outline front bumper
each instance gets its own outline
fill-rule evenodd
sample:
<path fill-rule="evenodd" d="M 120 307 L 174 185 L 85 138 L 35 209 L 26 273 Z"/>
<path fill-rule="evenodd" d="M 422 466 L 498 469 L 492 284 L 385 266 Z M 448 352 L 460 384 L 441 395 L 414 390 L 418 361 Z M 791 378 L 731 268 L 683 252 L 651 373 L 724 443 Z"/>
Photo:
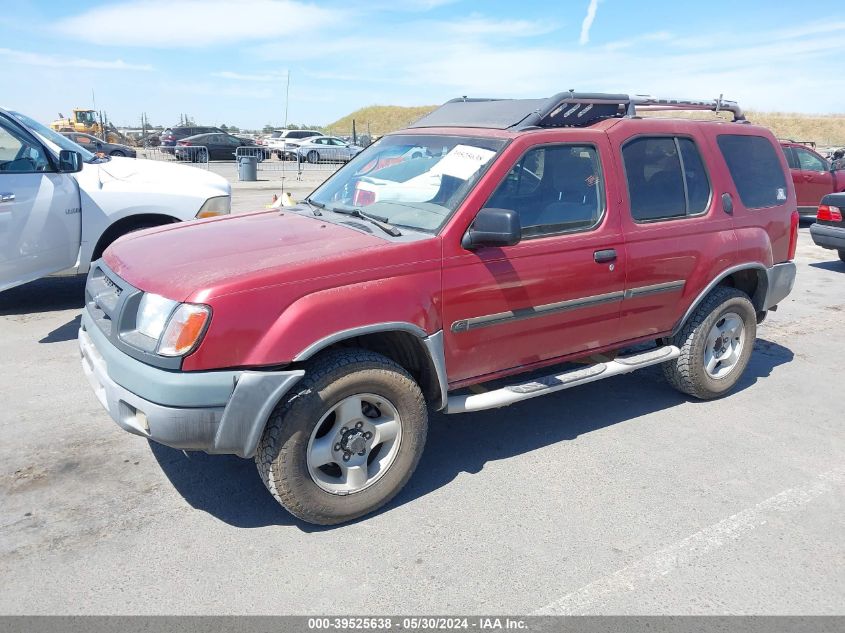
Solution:
<path fill-rule="evenodd" d="M 83 370 L 99 401 L 116 423 L 125 430 L 177 449 L 205 451 L 211 453 L 235 454 L 244 457 L 253 456 L 270 413 L 282 397 L 304 375 L 303 371 L 270 372 L 252 371 L 190 372 L 172 371 L 153 367 L 131 357 L 116 348 L 91 321 L 86 310 L 83 314 L 79 342 Z M 119 376 L 123 378 L 124 385 L 114 379 Z M 125 386 L 130 380 L 134 391 Z"/>
<path fill-rule="evenodd" d="M 839 227 L 815 223 L 810 226 L 811 237 L 816 245 L 829 249 L 845 250 L 845 227 Z"/>

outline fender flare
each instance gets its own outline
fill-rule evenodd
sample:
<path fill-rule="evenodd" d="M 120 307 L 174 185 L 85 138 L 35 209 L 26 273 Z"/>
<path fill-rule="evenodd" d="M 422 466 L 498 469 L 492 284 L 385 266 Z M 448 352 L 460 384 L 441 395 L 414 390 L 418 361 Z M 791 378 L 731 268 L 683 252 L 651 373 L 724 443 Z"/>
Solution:
<path fill-rule="evenodd" d="M 384 332 L 404 332 L 412 334 L 419 339 L 423 346 L 435 371 L 440 393 L 440 402 L 436 409 L 440 410 L 446 406 L 448 395 L 448 383 L 446 371 L 445 356 L 442 329 L 430 335 L 419 326 L 406 322 L 383 322 L 342 330 L 334 333 L 310 344 L 293 358 L 294 362 L 306 361 L 322 350 L 336 343 L 359 336 Z"/>
<path fill-rule="evenodd" d="M 724 270 L 718 275 L 699 293 L 672 330 L 670 335 L 674 336 L 681 329 L 704 298 L 727 277 L 735 273 L 745 270 L 750 270 L 761 271 L 766 273 L 768 269 L 762 264 L 758 262 L 748 262 L 742 264 L 736 265 Z M 752 300 L 754 302 L 757 296 L 766 297 L 766 288 L 758 288 Z"/>

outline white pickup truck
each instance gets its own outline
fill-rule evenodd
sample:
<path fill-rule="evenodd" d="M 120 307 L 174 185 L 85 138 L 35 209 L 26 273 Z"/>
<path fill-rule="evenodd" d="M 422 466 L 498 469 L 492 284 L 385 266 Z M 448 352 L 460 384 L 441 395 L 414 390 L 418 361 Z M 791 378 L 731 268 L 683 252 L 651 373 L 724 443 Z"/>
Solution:
<path fill-rule="evenodd" d="M 175 222 L 228 214 L 231 208 L 231 187 L 227 180 L 202 169 L 148 160 L 97 156 L 25 115 L 0 108 L 0 291 L 52 274 L 74 274 L 87 272 L 91 262 L 99 258 L 106 247 L 119 237 L 132 231 Z"/>

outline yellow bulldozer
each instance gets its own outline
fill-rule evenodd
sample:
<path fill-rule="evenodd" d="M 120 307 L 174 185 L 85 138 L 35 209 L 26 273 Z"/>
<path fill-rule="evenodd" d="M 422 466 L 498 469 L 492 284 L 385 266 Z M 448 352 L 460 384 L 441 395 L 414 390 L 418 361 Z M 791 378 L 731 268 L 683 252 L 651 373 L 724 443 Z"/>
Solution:
<path fill-rule="evenodd" d="M 59 118 L 51 123 L 49 127 L 58 132 L 76 132 L 90 134 L 104 139 L 103 126 L 97 119 L 96 112 L 91 109 L 74 108 L 71 117 L 65 117 L 59 112 Z M 126 143 L 127 139 L 115 129 L 113 125 L 105 125 L 106 131 L 105 141 L 114 143 Z"/>

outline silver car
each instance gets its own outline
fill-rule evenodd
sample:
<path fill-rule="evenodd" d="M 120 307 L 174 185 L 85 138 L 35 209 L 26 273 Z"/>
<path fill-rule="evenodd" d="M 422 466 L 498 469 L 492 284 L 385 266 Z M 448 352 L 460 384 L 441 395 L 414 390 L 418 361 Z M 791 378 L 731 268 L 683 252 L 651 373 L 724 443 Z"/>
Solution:
<path fill-rule="evenodd" d="M 63 135 L 93 153 L 103 153 L 112 156 L 136 158 L 136 150 L 126 145 L 106 142 L 92 135 L 83 133 L 73 132 L 62 132 Z"/>
<path fill-rule="evenodd" d="M 361 147 L 347 143 L 337 137 L 323 136 L 318 136 L 302 141 L 296 149 L 299 159 L 310 163 L 327 162 L 347 162 L 363 150 Z"/>

